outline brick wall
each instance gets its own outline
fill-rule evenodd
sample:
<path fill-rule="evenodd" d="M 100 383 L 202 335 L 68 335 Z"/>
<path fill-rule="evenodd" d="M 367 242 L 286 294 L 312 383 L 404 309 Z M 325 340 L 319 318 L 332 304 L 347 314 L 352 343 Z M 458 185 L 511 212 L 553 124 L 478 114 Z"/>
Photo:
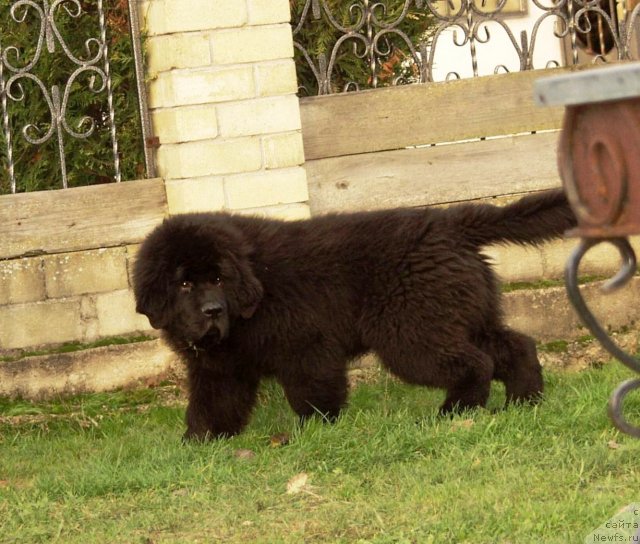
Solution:
<path fill-rule="evenodd" d="M 220 209 L 266 214 L 287 218 L 308 217 L 306 173 L 301 165 L 304 161 L 291 28 L 288 0 L 151 0 L 140 2 L 140 17 L 147 35 L 147 66 L 149 81 L 149 101 L 154 131 L 160 142 L 156 157 L 159 175 L 165 179 L 170 213 Z"/>

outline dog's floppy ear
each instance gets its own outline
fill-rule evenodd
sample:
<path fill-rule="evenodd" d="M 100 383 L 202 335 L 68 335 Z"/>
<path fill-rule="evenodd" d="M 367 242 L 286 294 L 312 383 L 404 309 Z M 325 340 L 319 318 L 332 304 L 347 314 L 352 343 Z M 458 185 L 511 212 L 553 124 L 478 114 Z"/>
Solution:
<path fill-rule="evenodd" d="M 263 297 L 263 288 L 261 282 L 255 277 L 250 264 L 245 258 L 239 260 L 235 263 L 239 272 L 240 282 L 240 288 L 238 294 L 239 313 L 243 318 L 248 319 L 253 316 Z"/>
<path fill-rule="evenodd" d="M 154 266 L 145 266 L 144 260 L 138 260 L 135 267 L 133 281 L 134 291 L 136 306 L 136 312 L 145 315 L 149 320 L 152 327 L 156 329 L 161 329 L 167 326 L 169 322 L 169 302 L 168 283 L 167 279 L 158 272 L 158 267 Z"/>
<path fill-rule="evenodd" d="M 136 312 L 145 315 L 154 329 L 161 329 L 167 326 L 169 321 L 168 316 L 166 300 L 157 293 L 154 296 L 136 297 Z"/>

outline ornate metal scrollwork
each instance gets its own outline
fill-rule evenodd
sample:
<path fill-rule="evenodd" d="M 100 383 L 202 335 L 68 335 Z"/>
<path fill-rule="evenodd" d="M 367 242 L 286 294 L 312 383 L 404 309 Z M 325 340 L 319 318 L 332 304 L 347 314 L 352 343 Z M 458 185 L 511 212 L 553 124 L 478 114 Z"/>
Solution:
<path fill-rule="evenodd" d="M 494 63 L 492 71 L 496 73 L 561 65 L 561 60 L 556 58 L 542 58 L 539 52 L 552 37 L 558 39 L 558 50 L 563 42 L 570 45 L 569 63 L 580 63 L 579 52 L 584 51 L 595 60 L 602 60 L 605 54 L 620 59 L 629 59 L 638 54 L 638 18 L 640 4 L 633 0 L 601 0 L 533 0 L 521 4 L 513 0 L 353 0 L 349 4 L 333 0 L 301 0 L 293 3 L 294 44 L 300 59 L 298 66 L 301 82 L 306 86 L 313 77 L 313 89 L 304 89 L 309 94 L 321 94 L 404 83 L 423 82 L 462 77 L 462 71 L 471 76 L 481 75 L 480 64 Z M 339 68 L 348 56 L 353 64 L 359 58 L 367 78 L 361 81 L 345 80 Z M 502 59 L 494 60 L 495 53 L 483 56 L 482 47 L 500 39 Z M 466 66 L 453 66 L 448 54 L 458 49 L 465 52 Z M 313 41 L 321 32 L 309 30 L 317 24 L 333 32 L 333 40 L 325 33 L 320 44 Z M 402 65 L 404 73 L 388 78 L 389 65 Z M 423 18 L 424 28 L 418 33 L 412 25 L 418 16 Z M 529 18 L 523 30 L 523 21 L 516 23 L 516 15 L 524 16 L 528 9 Z"/>
<path fill-rule="evenodd" d="M 97 0 L 100 36 L 88 38 L 84 43 L 84 50 L 81 54 L 72 51 L 56 23 L 58 14 L 64 12 L 66 16 L 76 20 L 84 14 L 80 0 L 55 0 L 51 3 L 45 0 L 39 5 L 33 0 L 18 0 L 10 7 L 10 16 L 16 24 L 33 24 L 37 29 L 37 41 L 32 57 L 27 59 L 21 58 L 21 51 L 16 45 L 0 46 L 0 92 L 2 99 L 3 129 L 8 151 L 8 166 L 11 192 L 17 192 L 12 152 L 12 136 L 9 123 L 8 100 L 17 103 L 35 99 L 26 91 L 26 84 L 30 83 L 29 88 L 37 89 L 48 110 L 48 120 L 44 123 L 40 120 L 28 123 L 21 128 L 22 137 L 32 145 L 40 145 L 57 136 L 62 186 L 67 187 L 67 171 L 65 157 L 65 135 L 77 139 L 86 139 L 94 133 L 96 120 L 88 115 L 82 116 L 72 127 L 68 119 L 68 106 L 71 94 L 81 82 L 86 82 L 86 89 L 95 94 L 107 91 L 108 118 L 114 167 L 114 179 L 119 182 L 121 177 L 117 141 L 115 129 L 113 100 L 107 46 L 105 16 L 102 0 Z M 44 81 L 33 72 L 41 58 L 45 47 L 48 54 L 53 54 L 60 48 L 67 59 L 77 66 L 63 86 L 54 83 L 49 89 Z"/>
<path fill-rule="evenodd" d="M 316 80 L 317 94 L 329 94 L 337 89 L 334 77 L 339 56 L 345 56 L 345 46 L 351 45 L 351 58 L 360 59 L 368 67 L 369 80 L 366 86 L 377 87 L 382 74 L 387 79 L 393 79 L 395 83 L 403 79 L 403 75 L 395 77 L 385 73 L 385 64 L 394 53 L 398 54 L 403 49 L 407 49 L 408 53 L 401 53 L 401 58 L 391 60 L 397 63 L 407 59 L 404 79 L 412 81 L 421 81 L 424 75 L 420 73 L 422 58 L 418 51 L 420 44 L 415 44 L 400 25 L 405 22 L 412 6 L 421 9 L 424 5 L 424 0 L 402 0 L 396 3 L 393 14 L 386 1 L 359 0 L 348 6 L 336 10 L 336 3 L 329 0 L 305 0 L 304 4 L 297 2 L 298 12 L 297 20 L 294 13 L 293 31 L 295 48 L 304 59 Z M 311 45 L 305 42 L 303 34 L 306 24 L 317 21 L 336 32 L 335 41 L 324 50 L 318 51 L 315 60 L 309 50 Z M 361 82 L 347 80 L 342 83 L 342 90 L 360 89 Z M 392 44 L 399 41 L 404 48 L 397 47 Z M 428 14 L 424 12 L 421 16 L 425 20 Z M 412 15 L 414 22 L 416 17 L 415 9 Z"/>
<path fill-rule="evenodd" d="M 604 284 L 602 288 L 603 292 L 611 292 L 625 286 L 633 277 L 637 268 L 636 255 L 627 238 L 614 238 L 610 239 L 583 239 L 568 260 L 565 272 L 565 281 L 568 294 L 574 307 L 589 330 L 610 354 L 630 369 L 640 374 L 640 361 L 622 350 L 612 340 L 589 309 L 581 294 L 578 283 L 578 271 L 580 263 L 585 254 L 593 247 L 603 242 L 612 243 L 618 250 L 622 260 L 622 267 L 615 277 Z M 640 378 L 634 378 L 624 382 L 615 389 L 610 398 L 609 405 L 609 414 L 616 427 L 626 433 L 636 437 L 640 437 L 640 427 L 627 422 L 623 412 L 623 402 L 625 397 L 634 390 L 640 388 Z"/>

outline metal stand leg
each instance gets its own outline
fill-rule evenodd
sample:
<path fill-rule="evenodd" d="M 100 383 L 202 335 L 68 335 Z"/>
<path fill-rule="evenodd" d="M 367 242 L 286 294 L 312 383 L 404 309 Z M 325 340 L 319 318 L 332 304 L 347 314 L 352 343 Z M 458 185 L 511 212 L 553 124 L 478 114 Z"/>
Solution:
<path fill-rule="evenodd" d="M 640 361 L 623 351 L 615 344 L 590 311 L 581 294 L 578 284 L 577 275 L 580 262 L 586 253 L 593 247 L 602 242 L 609 242 L 617 248 L 622 259 L 622 267 L 615 277 L 605 283 L 602 289 L 606 292 L 611 292 L 622 287 L 627 284 L 636 272 L 636 255 L 627 238 L 597 239 L 583 239 L 568 260 L 565 270 L 565 283 L 569 298 L 583 322 L 595 337 L 610 354 L 636 373 L 640 374 Z M 613 391 L 609 404 L 609 414 L 616 427 L 626 433 L 635 437 L 640 437 L 640 427 L 634 426 L 625 420 L 622 407 L 625 396 L 633 390 L 640 388 L 640 378 L 625 381 Z"/>

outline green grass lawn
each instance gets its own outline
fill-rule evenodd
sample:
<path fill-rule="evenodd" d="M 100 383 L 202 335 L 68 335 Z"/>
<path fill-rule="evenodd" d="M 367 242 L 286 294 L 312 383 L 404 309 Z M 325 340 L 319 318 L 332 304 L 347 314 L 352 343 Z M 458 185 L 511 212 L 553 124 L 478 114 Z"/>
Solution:
<path fill-rule="evenodd" d="M 505 392 L 495 385 L 489 410 L 471 412 L 450 420 L 434 416 L 443 394 L 401 384 L 383 375 L 357 387 L 343 416 L 333 426 L 314 420 L 300 430 L 278 387 L 267 383 L 248 431 L 232 440 L 182 446 L 184 403 L 174 388 L 84 396 L 52 403 L 2 402 L 0 426 L 0 542 L 120 543 L 296 543 L 300 542 L 363 543 L 582 543 L 586 535 L 629 503 L 640 502 L 640 442 L 615 432 L 606 416 L 606 402 L 611 390 L 629 373 L 616 363 L 602 369 L 576 373 L 546 373 L 547 397 L 541 406 L 500 409 Z M 274 447 L 271 436 L 289 432 L 289 444 Z M 638 410 L 640 403 L 630 398 L 629 408 Z"/>

